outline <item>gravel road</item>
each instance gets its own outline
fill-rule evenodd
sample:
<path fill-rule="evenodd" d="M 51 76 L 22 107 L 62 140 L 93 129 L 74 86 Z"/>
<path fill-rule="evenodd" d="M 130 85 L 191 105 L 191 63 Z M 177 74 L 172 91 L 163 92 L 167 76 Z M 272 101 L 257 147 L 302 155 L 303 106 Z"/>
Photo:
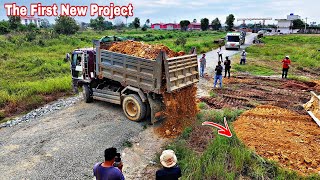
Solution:
<path fill-rule="evenodd" d="M 122 107 L 102 102 L 96 102 L 89 104 L 82 102 L 78 102 L 77 104 L 30 121 L 14 126 L 0 129 L 0 169 L 1 179 L 92 179 L 92 167 L 95 163 L 103 160 L 103 152 L 105 148 L 112 146 L 122 149 L 121 147 L 123 143 L 143 130 L 143 123 L 139 123 L 128 121 L 122 112 Z"/>

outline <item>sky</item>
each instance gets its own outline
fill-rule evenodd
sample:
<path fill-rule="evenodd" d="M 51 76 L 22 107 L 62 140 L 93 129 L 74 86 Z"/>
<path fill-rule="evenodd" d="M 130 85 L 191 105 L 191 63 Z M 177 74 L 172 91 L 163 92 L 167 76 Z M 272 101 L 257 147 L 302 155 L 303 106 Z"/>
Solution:
<path fill-rule="evenodd" d="M 224 0 L 203 0 L 199 1 L 171 0 L 118 0 L 114 1 L 104 0 L 47 0 L 39 0 L 35 1 L 31 0 L 18 0 L 14 1 L 10 0 L 0 0 L 0 20 L 7 19 L 4 7 L 4 3 L 17 3 L 17 5 L 25 5 L 28 9 L 31 3 L 41 3 L 44 5 L 51 5 L 56 3 L 59 7 L 61 3 L 70 3 L 70 5 L 81 5 L 88 6 L 92 3 L 96 3 L 99 5 L 109 6 L 111 2 L 121 6 L 130 4 L 131 2 L 134 8 L 133 12 L 134 16 L 128 18 L 128 23 L 133 21 L 134 17 L 139 17 L 142 25 L 147 19 L 150 19 L 151 23 L 165 23 L 174 22 L 178 23 L 182 20 L 190 20 L 197 19 L 198 23 L 203 18 L 208 18 L 210 22 L 218 16 L 223 25 L 228 14 L 234 14 L 236 19 L 235 24 L 241 24 L 241 21 L 237 22 L 237 18 L 263 18 L 284 19 L 291 13 L 301 16 L 302 19 L 308 18 L 306 22 L 316 22 L 320 25 L 320 15 L 318 12 L 318 7 L 320 7 L 320 0 L 235 0 L 228 1 Z M 75 17 L 76 20 L 80 22 L 89 22 L 91 17 L 88 12 L 88 15 L 84 17 Z M 54 17 L 45 17 L 52 23 L 54 22 Z M 276 24 L 276 21 L 272 20 L 273 21 L 266 21 L 266 24 Z M 125 21 L 125 17 L 118 17 L 117 20 Z M 247 23 L 257 23 L 260 21 L 247 21 Z"/>

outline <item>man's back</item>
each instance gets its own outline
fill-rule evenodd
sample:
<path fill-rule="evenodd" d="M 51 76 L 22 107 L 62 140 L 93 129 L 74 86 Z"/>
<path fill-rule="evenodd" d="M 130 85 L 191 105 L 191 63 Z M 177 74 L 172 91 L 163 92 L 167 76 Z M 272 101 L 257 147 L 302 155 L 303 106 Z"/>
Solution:
<path fill-rule="evenodd" d="M 181 177 L 181 171 L 179 167 L 177 166 L 175 167 L 169 168 L 165 168 L 161 169 L 156 172 L 156 180 L 178 180 L 179 177 Z"/>
<path fill-rule="evenodd" d="M 105 167 L 101 166 L 101 163 L 97 163 L 94 167 L 93 171 L 95 176 L 97 180 L 124 180 L 124 176 L 123 175 L 119 169 L 115 167 Z"/>
<path fill-rule="evenodd" d="M 216 73 L 216 75 L 222 75 L 222 73 L 223 67 L 221 65 L 217 65 L 215 69 Z"/>

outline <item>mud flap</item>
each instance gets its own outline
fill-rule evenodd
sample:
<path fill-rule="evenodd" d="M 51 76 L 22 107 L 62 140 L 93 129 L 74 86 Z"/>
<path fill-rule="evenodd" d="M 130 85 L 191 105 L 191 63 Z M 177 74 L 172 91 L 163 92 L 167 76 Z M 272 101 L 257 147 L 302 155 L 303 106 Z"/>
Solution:
<path fill-rule="evenodd" d="M 165 116 L 163 112 L 164 108 L 164 104 L 162 103 L 161 99 L 153 99 L 148 93 L 147 97 L 150 105 L 151 115 L 151 123 L 153 124 L 166 118 L 165 117 Z"/>

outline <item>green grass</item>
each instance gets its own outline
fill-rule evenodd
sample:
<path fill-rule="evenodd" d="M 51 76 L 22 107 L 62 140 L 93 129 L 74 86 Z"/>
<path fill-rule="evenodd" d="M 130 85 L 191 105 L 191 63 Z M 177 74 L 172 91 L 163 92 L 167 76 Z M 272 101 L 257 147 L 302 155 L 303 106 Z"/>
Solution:
<path fill-rule="evenodd" d="M 233 129 L 233 126 L 229 123 L 233 136 L 229 138 L 224 137 L 217 134 L 216 130 L 212 130 L 215 135 L 203 153 L 199 154 L 190 149 L 187 145 L 188 136 L 184 134 L 190 134 L 191 129 L 189 127 L 183 135 L 174 142 L 169 145 L 165 148 L 175 150 L 178 159 L 178 163 L 182 170 L 182 179 L 191 179 L 195 180 L 210 179 L 237 179 L 241 176 L 251 179 L 277 179 L 281 180 L 288 179 L 319 179 L 320 175 L 313 175 L 306 177 L 299 176 L 296 172 L 290 171 L 282 168 L 276 163 L 262 158 L 247 148 L 245 146 L 237 137 Z M 229 122 L 233 121 L 243 112 L 240 110 L 235 110 L 225 109 L 221 111 L 215 110 L 205 110 L 200 112 L 198 116 L 199 123 L 206 120 L 215 121 L 213 122 L 221 123 L 224 116 L 226 116 Z"/>
<path fill-rule="evenodd" d="M 10 104 L 14 104 L 18 106 L 21 102 L 25 102 L 29 101 L 38 104 L 41 99 L 38 95 L 45 95 L 60 92 L 71 92 L 71 86 L 70 63 L 64 61 L 65 54 L 77 48 L 88 47 L 92 47 L 92 39 L 99 39 L 104 36 L 111 35 L 121 36 L 129 38 L 135 38 L 153 44 L 163 44 L 171 48 L 176 51 L 184 51 L 188 53 L 194 45 L 197 49 L 197 53 L 208 51 L 213 48 L 218 46 L 212 42 L 216 39 L 223 37 L 225 33 L 210 31 L 205 32 L 199 31 L 190 32 L 170 31 L 157 31 L 149 30 L 145 32 L 138 30 L 127 30 L 123 32 L 110 30 L 101 32 L 90 31 L 80 32 L 72 36 L 58 35 L 45 30 L 37 34 L 36 39 L 31 42 L 26 41 L 26 34 L 20 33 L 16 33 L 0 36 L 0 72 L 1 76 L 0 81 L 0 110 Z M 184 37 L 188 40 L 184 47 L 175 45 L 174 42 L 178 37 Z M 0 119 L 4 117 L 5 112 L 1 111 Z"/>
<path fill-rule="evenodd" d="M 201 109 L 207 109 L 208 107 L 206 103 L 202 102 L 198 103 L 198 108 Z"/>
<path fill-rule="evenodd" d="M 241 72 L 249 72 L 255 75 L 279 75 L 282 69 L 282 65 L 281 60 L 287 55 L 289 55 L 292 62 L 291 67 L 289 71 L 289 75 L 304 75 L 304 70 L 308 71 L 315 72 L 319 71 L 320 67 L 320 52 L 318 52 L 320 45 L 320 36 L 298 35 L 284 35 L 280 36 L 267 36 L 263 38 L 265 45 L 256 45 L 245 48 L 248 54 L 247 59 L 247 66 L 242 66 L 235 64 L 234 69 Z"/>

